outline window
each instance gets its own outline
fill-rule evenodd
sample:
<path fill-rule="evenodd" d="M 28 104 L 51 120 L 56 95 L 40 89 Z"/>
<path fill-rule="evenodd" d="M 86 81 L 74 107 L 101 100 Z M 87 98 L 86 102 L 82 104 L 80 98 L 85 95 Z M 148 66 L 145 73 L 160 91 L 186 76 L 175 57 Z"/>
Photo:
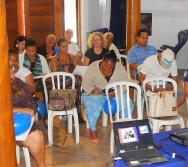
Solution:
<path fill-rule="evenodd" d="M 76 7 L 76 0 L 64 0 L 64 8 L 65 14 L 64 12 L 65 18 L 65 30 L 69 28 L 73 30 L 73 36 L 72 41 L 77 42 L 75 43 L 79 42 L 77 40 L 77 22 Z"/>

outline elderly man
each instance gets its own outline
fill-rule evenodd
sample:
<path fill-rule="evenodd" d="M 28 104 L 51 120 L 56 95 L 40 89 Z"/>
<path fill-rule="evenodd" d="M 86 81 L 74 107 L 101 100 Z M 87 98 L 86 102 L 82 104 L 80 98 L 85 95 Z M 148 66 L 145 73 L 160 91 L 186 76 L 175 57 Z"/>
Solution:
<path fill-rule="evenodd" d="M 146 78 L 155 77 L 169 77 L 170 74 L 173 80 L 174 79 L 178 84 L 178 77 L 176 60 L 174 60 L 174 52 L 171 50 L 170 49 L 166 49 L 161 53 L 147 58 L 141 66 L 140 70 L 140 74 L 139 81 L 141 85 Z M 182 91 L 178 90 L 177 95 L 177 107 L 184 103 L 185 99 L 185 95 Z M 146 87 L 148 90 L 152 91 L 151 85 L 147 84 Z M 153 90 L 157 91 L 162 90 L 162 88 L 156 88 Z M 172 87 L 168 87 L 167 89 L 171 88 Z"/>
<path fill-rule="evenodd" d="M 131 71 L 133 71 L 134 77 L 135 78 L 139 77 L 137 76 L 139 67 L 144 61 L 146 58 L 152 55 L 156 55 L 157 53 L 157 51 L 155 47 L 147 44 L 148 42 L 148 31 L 145 29 L 140 29 L 137 34 L 137 42 L 129 51 L 127 57 L 128 55 L 128 63 L 129 61 Z"/>
<path fill-rule="evenodd" d="M 119 50 L 117 48 L 113 43 L 114 36 L 111 32 L 107 32 L 104 34 L 104 38 L 107 42 L 107 44 L 106 48 L 110 50 L 115 50 L 113 51 L 117 54 L 119 54 Z"/>
<path fill-rule="evenodd" d="M 80 50 L 78 46 L 75 42 L 71 41 L 71 40 L 73 36 L 73 31 L 71 29 L 67 29 L 64 34 L 65 39 L 68 41 L 68 53 L 72 55 L 78 56 L 78 57 L 82 58 L 83 54 Z"/>

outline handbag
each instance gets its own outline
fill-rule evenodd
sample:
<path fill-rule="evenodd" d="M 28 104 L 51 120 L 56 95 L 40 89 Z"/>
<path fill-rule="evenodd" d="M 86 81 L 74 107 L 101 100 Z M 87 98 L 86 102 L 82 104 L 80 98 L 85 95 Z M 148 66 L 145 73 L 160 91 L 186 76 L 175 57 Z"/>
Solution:
<path fill-rule="evenodd" d="M 56 90 L 53 90 L 49 91 L 49 101 L 48 106 L 50 110 L 62 111 L 65 110 L 70 109 L 74 107 L 75 107 L 75 99 L 77 95 L 77 89 L 60 89 Z"/>
<path fill-rule="evenodd" d="M 165 117 L 176 116 L 178 115 L 177 108 L 177 100 L 175 95 L 175 91 L 159 91 L 158 93 L 154 92 L 150 92 L 149 97 L 149 116 L 152 117 L 156 118 L 161 117 Z"/>

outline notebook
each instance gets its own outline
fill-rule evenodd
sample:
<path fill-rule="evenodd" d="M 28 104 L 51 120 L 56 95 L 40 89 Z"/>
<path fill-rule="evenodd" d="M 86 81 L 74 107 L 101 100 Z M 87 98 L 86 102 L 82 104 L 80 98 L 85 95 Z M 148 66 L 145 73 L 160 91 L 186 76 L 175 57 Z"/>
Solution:
<path fill-rule="evenodd" d="M 116 142 L 118 146 L 118 153 L 127 164 L 129 166 L 134 166 L 150 164 L 169 161 L 162 155 L 162 154 L 155 149 L 151 131 L 148 119 L 143 119 L 145 120 L 137 120 L 122 122 L 114 122 L 113 125 L 114 135 Z"/>

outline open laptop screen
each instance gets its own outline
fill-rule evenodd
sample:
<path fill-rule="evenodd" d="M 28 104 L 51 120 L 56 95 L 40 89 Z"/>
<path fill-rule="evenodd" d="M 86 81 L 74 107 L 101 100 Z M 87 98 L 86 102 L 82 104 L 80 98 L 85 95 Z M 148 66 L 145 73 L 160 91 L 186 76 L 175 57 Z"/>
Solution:
<path fill-rule="evenodd" d="M 149 124 L 149 121 L 146 119 L 142 120 L 136 120 L 132 121 L 120 122 L 113 123 L 113 127 L 115 138 L 116 141 L 118 145 L 118 149 L 121 150 L 129 151 L 130 150 L 147 148 L 152 145 L 153 145 L 153 141 L 152 134 Z"/>

